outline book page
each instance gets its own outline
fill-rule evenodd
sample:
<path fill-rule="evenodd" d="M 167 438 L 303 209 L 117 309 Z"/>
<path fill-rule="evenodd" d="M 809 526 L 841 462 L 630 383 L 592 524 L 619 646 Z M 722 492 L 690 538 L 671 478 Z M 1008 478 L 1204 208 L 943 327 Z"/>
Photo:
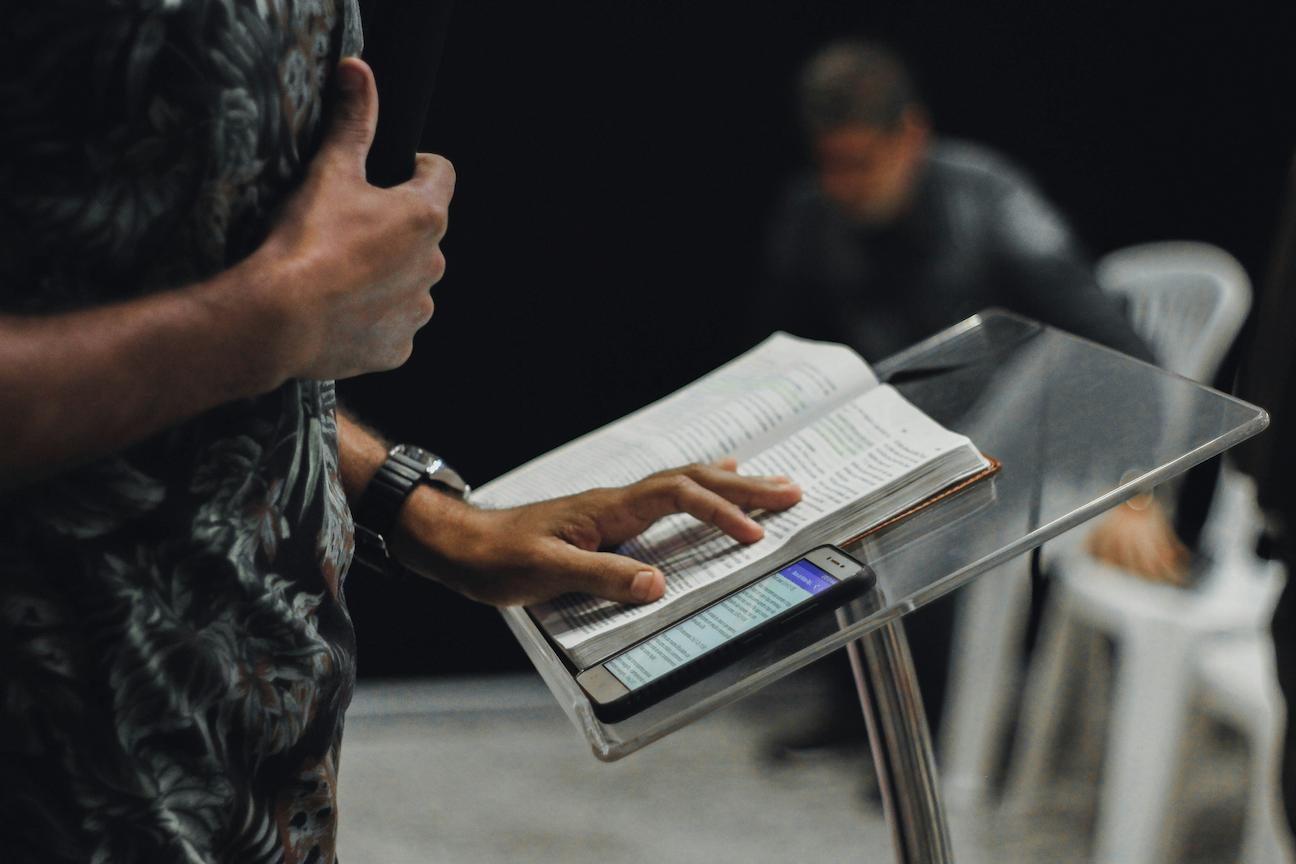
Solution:
<path fill-rule="evenodd" d="M 617 551 L 661 568 L 666 576 L 666 595 L 656 603 L 634 606 L 618 604 L 584 595 L 569 595 L 533 610 L 548 631 L 566 649 L 650 615 L 681 597 L 709 585 L 778 550 L 802 529 L 852 508 L 951 451 L 971 446 L 966 438 L 941 427 L 888 386 L 880 386 L 847 402 L 789 437 L 752 456 L 743 466 L 743 474 L 787 474 L 803 489 L 803 501 L 786 511 L 759 515 L 766 537 L 746 547 L 684 513 L 664 518 Z M 914 501 L 905 500 L 893 508 L 898 511 Z M 891 514 L 879 512 L 878 521 Z"/>
<path fill-rule="evenodd" d="M 841 345 L 804 340 L 777 332 L 748 352 L 670 396 L 530 462 L 486 485 L 473 495 L 474 503 L 489 507 L 504 507 L 562 496 L 597 487 L 626 485 L 654 472 L 694 462 L 712 462 L 730 455 L 742 460 L 854 394 L 877 385 L 869 366 L 856 353 Z"/>

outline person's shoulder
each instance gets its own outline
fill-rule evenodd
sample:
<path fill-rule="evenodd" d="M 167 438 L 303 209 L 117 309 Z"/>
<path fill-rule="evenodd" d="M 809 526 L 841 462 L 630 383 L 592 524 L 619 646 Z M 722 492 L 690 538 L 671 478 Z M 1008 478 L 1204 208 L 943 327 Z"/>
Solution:
<path fill-rule="evenodd" d="M 962 204 L 973 209 L 982 217 L 979 223 L 992 233 L 1003 248 L 1016 254 L 1036 256 L 1060 254 L 1071 246 L 1072 241 L 1069 227 L 1057 209 L 1039 190 L 1023 170 L 1006 157 L 984 146 L 956 141 L 940 141 L 932 148 L 931 158 L 936 170 L 945 172 L 946 185 Z"/>
<path fill-rule="evenodd" d="M 1022 189 L 1033 189 L 1034 185 L 1024 170 L 1007 156 L 986 145 L 960 139 L 939 138 L 933 143 L 929 155 L 929 161 L 933 171 L 953 182 L 978 188 L 988 193 L 1003 194 Z"/>

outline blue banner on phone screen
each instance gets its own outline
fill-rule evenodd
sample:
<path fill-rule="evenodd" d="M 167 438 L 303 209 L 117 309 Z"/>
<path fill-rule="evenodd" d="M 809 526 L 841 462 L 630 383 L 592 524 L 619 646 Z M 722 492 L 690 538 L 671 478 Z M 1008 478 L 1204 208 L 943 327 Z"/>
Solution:
<path fill-rule="evenodd" d="M 739 592 L 691 617 L 606 663 L 606 668 L 630 690 L 639 688 L 825 590 L 836 584 L 838 580 L 817 566 L 802 559 L 760 580 Z"/>

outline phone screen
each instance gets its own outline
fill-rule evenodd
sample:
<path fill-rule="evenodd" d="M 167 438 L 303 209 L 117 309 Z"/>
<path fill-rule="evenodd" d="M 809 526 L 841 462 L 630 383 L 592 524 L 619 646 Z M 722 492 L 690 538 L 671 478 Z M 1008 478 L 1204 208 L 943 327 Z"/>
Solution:
<path fill-rule="evenodd" d="M 805 559 L 798 561 L 761 579 L 739 592 L 701 611 L 607 662 L 604 667 L 632 692 L 762 623 L 836 585 L 839 580 Z"/>

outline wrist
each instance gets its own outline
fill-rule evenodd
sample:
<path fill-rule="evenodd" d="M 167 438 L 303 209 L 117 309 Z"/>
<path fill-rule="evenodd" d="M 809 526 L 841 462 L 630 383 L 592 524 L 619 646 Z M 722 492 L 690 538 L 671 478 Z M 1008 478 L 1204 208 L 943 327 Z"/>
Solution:
<path fill-rule="evenodd" d="M 214 314 L 237 321 L 246 355 L 255 366 L 252 383 L 261 393 L 275 389 L 290 379 L 300 377 L 308 364 L 311 320 L 300 314 L 300 304 L 295 295 L 295 286 L 301 284 L 301 267 L 293 257 L 283 253 L 272 239 L 238 264 L 221 274 L 204 297 Z"/>
<path fill-rule="evenodd" d="M 247 302 L 247 276 L 240 266 L 219 273 L 211 278 L 170 293 L 167 320 L 173 322 L 170 337 L 176 352 L 183 352 L 210 388 L 210 403 L 217 404 L 257 396 L 274 390 L 289 377 L 282 372 L 274 336 L 278 323 L 269 319 L 259 305 Z M 159 362 L 156 355 L 141 362 Z"/>
<path fill-rule="evenodd" d="M 443 573 L 452 555 L 461 555 L 467 548 L 467 538 L 482 534 L 477 528 L 481 512 L 465 503 L 469 489 L 456 472 L 435 455 L 413 445 L 390 446 L 376 431 L 366 427 L 342 409 L 338 413 L 339 466 L 342 480 L 357 527 L 357 538 L 374 556 L 389 558 L 425 576 Z"/>
<path fill-rule="evenodd" d="M 491 511 L 484 511 L 422 483 L 410 494 L 398 513 L 394 530 L 388 546 L 392 558 L 410 570 L 445 583 L 453 581 L 450 575 L 462 569 L 473 560 L 486 532 L 483 527 Z"/>

